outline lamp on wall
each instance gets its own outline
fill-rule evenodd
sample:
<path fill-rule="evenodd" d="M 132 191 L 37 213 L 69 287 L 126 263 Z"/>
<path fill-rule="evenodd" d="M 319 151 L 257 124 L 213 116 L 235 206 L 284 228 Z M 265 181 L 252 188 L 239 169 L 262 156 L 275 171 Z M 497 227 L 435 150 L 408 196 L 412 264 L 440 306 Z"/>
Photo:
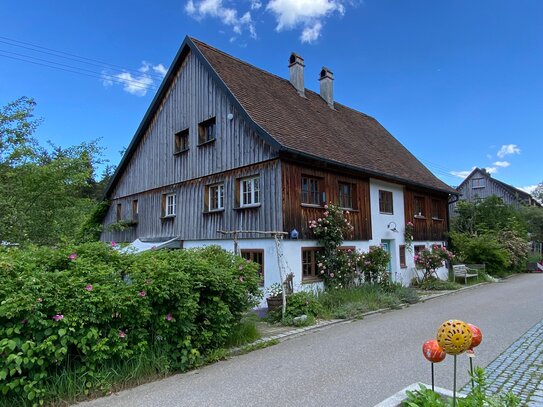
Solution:
<path fill-rule="evenodd" d="M 295 228 L 290 231 L 290 238 L 293 239 L 298 239 L 299 235 L 299 233 Z"/>
<path fill-rule="evenodd" d="M 392 221 L 388 223 L 387 228 L 393 232 L 399 233 L 398 232 L 396 223 Z"/>

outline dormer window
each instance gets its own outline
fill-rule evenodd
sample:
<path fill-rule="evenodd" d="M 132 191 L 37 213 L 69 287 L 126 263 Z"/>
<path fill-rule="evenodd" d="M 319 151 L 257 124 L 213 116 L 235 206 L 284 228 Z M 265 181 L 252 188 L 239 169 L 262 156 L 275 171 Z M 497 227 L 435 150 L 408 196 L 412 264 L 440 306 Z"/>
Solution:
<path fill-rule="evenodd" d="M 190 130 L 186 129 L 175 134 L 175 139 L 174 154 L 182 153 L 183 152 L 188 150 L 189 148 L 189 131 Z"/>
<path fill-rule="evenodd" d="M 214 117 L 202 122 L 198 126 L 198 144 L 201 145 L 215 140 L 216 136 L 216 121 L 215 117 Z"/>

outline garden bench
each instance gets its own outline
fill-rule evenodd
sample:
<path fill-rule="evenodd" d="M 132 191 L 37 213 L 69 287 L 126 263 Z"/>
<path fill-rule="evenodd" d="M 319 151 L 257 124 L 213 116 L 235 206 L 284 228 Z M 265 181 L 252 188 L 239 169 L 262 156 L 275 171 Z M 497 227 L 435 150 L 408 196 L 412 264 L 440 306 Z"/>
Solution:
<path fill-rule="evenodd" d="M 477 268 L 472 268 L 468 267 L 464 264 L 459 264 L 461 265 L 453 265 L 453 271 L 455 280 L 458 277 L 464 278 L 465 282 L 466 285 L 467 283 L 467 279 L 470 277 L 476 277 L 478 281 L 479 272 Z"/>

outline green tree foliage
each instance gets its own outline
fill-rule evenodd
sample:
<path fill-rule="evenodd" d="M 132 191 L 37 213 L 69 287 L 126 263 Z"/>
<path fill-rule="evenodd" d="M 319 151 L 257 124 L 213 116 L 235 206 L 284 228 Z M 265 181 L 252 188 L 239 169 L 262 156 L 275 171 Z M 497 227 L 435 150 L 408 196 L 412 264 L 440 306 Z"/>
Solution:
<path fill-rule="evenodd" d="M 492 196 L 474 203 L 463 201 L 457 203 L 457 216 L 453 219 L 451 227 L 451 236 L 453 247 L 458 256 L 460 261 L 471 263 L 484 263 L 491 274 L 500 274 L 506 271 L 522 271 L 526 262 L 528 253 L 528 231 L 536 227 L 530 220 L 538 218 L 537 208 L 533 208 L 536 212 L 524 207 L 517 209 L 510 205 L 505 204 L 501 198 Z"/>
<path fill-rule="evenodd" d="M 56 244 L 62 240 L 73 239 L 95 204 L 98 192 L 104 186 L 96 181 L 94 168 L 99 164 L 102 150 L 95 141 L 66 148 L 50 145 L 48 149 L 38 145 L 32 136 L 40 121 L 33 118 L 34 100 L 23 97 L 0 109 L 0 208 L 0 241 L 23 244 L 30 243 L 51 245 Z"/>

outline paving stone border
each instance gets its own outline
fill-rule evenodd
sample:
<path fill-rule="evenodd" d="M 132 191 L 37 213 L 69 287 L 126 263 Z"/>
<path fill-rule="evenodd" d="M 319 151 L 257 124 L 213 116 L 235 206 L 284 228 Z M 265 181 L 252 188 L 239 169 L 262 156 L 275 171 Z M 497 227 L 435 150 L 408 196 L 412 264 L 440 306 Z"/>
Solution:
<path fill-rule="evenodd" d="M 532 407 L 539 406 L 543 406 L 543 319 L 531 328 L 516 341 L 491 363 L 486 368 L 487 377 L 490 384 L 489 389 L 489 393 L 495 394 L 499 392 L 512 392 L 521 399 L 522 405 Z M 462 391 L 469 392 L 471 387 L 469 384 L 464 387 Z"/>

